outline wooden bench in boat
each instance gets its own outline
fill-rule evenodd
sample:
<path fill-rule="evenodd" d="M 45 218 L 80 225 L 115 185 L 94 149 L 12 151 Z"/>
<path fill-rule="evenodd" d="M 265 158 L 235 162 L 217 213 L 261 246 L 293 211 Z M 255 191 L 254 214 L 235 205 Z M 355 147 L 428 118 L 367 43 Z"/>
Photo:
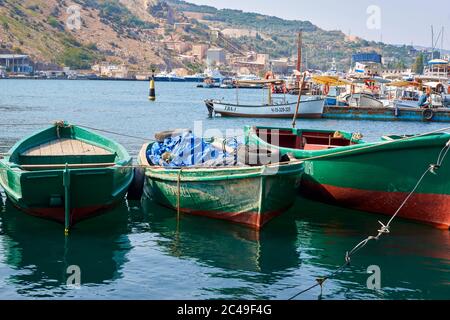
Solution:
<path fill-rule="evenodd" d="M 116 154 L 109 151 L 101 147 L 96 146 L 84 141 L 73 139 L 62 138 L 60 139 L 53 140 L 26 150 L 20 154 L 20 166 L 23 168 L 34 169 L 63 168 L 67 162 L 72 167 L 102 167 L 114 165 Z"/>
<path fill-rule="evenodd" d="M 300 149 L 313 151 L 314 150 L 322 150 L 351 145 L 353 144 L 351 141 L 341 136 L 336 137 L 334 132 L 304 132 L 300 135 L 293 133 L 292 130 L 281 130 L 277 131 L 268 129 L 269 130 L 262 130 L 258 129 L 257 133 L 260 138 L 270 144 L 274 144 L 284 148 Z"/>

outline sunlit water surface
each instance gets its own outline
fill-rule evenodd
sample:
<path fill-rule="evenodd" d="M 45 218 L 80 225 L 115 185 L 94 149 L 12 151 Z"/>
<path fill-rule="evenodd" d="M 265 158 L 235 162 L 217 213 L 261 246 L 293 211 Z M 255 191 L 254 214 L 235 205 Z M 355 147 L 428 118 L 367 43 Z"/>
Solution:
<path fill-rule="evenodd" d="M 314 283 L 316 278 L 332 272 L 344 262 L 344 253 L 366 236 L 375 234 L 383 217 L 329 206 L 299 198 L 295 207 L 273 221 L 259 234 L 240 226 L 205 218 L 185 216 L 178 222 L 174 213 L 148 200 L 134 203 L 125 201 L 108 213 L 76 225 L 69 237 L 64 238 L 62 225 L 28 216 L 17 210 L 3 197 L 0 206 L 0 299 L 31 298 L 132 299 L 286 299 Z M 208 118 L 203 102 L 207 98 L 223 98 L 235 100 L 235 90 L 198 89 L 191 83 L 157 83 L 157 102 L 151 103 L 147 100 L 148 83 L 142 82 L 0 80 L 0 153 L 4 153 L 18 140 L 59 119 L 88 126 L 144 138 L 152 138 L 155 132 L 175 128 L 198 128 L 207 135 L 239 135 L 244 125 L 250 124 L 290 126 L 290 119 L 266 120 Z M 450 295 L 450 232 L 397 219 L 392 228 L 392 233 L 379 241 L 371 243 L 352 259 L 352 266 L 325 284 L 322 299 L 448 299 Z M 442 128 L 446 124 L 321 120 L 299 120 L 297 126 L 308 128 L 324 128 L 363 133 L 367 141 L 377 140 L 383 134 L 410 134 Z M 381 291 L 367 289 L 367 267 L 378 265 L 381 271 Z M 75 264 L 81 268 L 81 288 L 66 287 L 67 268 Z M 106 134 L 124 145 L 135 157 L 144 140 Z M 263 101 L 266 95 L 260 90 L 240 90 L 239 101 Z M 317 288 L 302 295 L 298 299 L 318 299 L 321 290 Z"/>

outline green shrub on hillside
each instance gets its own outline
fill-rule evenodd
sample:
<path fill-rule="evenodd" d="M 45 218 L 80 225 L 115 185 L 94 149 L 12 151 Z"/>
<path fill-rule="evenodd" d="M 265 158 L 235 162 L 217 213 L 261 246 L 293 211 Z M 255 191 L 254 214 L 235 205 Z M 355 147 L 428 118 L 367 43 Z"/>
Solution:
<path fill-rule="evenodd" d="M 90 52 L 83 48 L 66 48 L 62 54 L 59 59 L 62 64 L 73 69 L 90 69 L 91 66 L 96 58 L 96 56 Z"/>

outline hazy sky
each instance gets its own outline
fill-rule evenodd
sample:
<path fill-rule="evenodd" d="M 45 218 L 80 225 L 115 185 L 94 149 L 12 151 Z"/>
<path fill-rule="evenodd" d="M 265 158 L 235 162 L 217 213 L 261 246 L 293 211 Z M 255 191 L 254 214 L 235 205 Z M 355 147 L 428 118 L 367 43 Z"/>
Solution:
<path fill-rule="evenodd" d="M 277 16 L 288 19 L 308 20 L 320 27 L 327 30 L 340 30 L 347 34 L 357 35 L 366 39 L 396 44 L 411 44 L 431 47 L 431 25 L 434 24 L 436 36 L 443 26 L 445 28 L 444 37 L 444 48 L 450 49 L 450 0 L 343 0 L 339 1 L 333 0 L 222 0 L 187 0 L 192 3 L 209 5 L 219 8 L 229 8 Z M 438 46 L 442 46 L 440 40 Z"/>

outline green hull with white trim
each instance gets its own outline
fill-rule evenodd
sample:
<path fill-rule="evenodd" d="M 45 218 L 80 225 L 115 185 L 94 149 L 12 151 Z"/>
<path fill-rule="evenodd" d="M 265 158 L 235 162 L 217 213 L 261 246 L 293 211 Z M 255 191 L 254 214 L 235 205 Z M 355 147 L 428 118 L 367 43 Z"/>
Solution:
<path fill-rule="evenodd" d="M 18 142 L 0 162 L 0 184 L 3 188 L 9 200 L 16 206 L 29 214 L 66 223 L 66 226 L 70 226 L 81 220 L 91 217 L 112 206 L 123 199 L 133 178 L 132 159 L 124 148 L 114 141 L 79 127 L 66 124 L 59 123 L 46 129 L 36 133 Z"/>

